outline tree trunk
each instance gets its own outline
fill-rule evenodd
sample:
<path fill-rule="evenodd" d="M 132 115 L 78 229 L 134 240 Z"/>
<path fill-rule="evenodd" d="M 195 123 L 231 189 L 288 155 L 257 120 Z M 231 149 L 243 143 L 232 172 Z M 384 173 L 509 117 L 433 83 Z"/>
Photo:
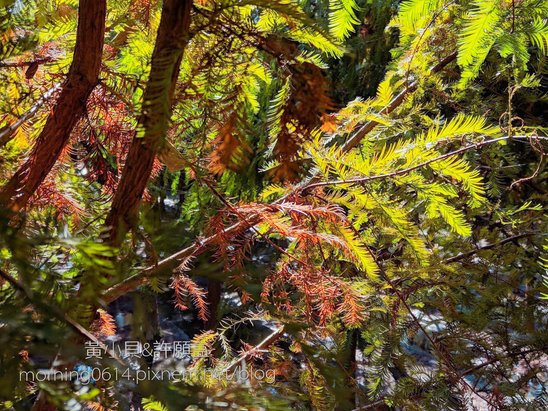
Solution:
<path fill-rule="evenodd" d="M 155 155 L 163 146 L 171 115 L 171 108 L 173 96 L 183 54 L 189 37 L 190 17 L 192 0 L 164 0 L 161 18 L 151 62 L 151 69 L 148 82 L 144 93 L 142 114 L 139 123 L 144 135 L 139 135 L 140 129 L 134 138 L 127 157 L 121 179 L 113 199 L 112 206 L 105 223 L 109 228 L 108 240 L 111 244 L 118 245 L 122 242 L 128 230 L 137 224 L 139 206 L 152 170 Z"/>
<path fill-rule="evenodd" d="M 98 82 L 101 65 L 104 40 L 106 9 L 106 0 L 80 0 L 76 44 L 70 69 L 57 102 L 34 146 L 29 157 L 0 192 L 0 207 L 12 211 L 12 217 L 20 210 L 26 206 L 30 198 L 51 170 L 68 141 L 74 126 L 85 112 L 87 99 Z"/>

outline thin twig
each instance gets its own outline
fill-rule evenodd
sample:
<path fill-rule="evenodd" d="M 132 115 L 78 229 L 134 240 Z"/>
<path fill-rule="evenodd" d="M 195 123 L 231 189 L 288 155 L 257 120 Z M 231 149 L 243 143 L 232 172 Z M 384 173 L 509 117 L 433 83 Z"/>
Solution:
<path fill-rule="evenodd" d="M 484 250 L 492 249 L 505 244 L 522 238 L 536 235 L 537 233 L 532 232 L 528 232 L 509 237 L 500 241 L 477 248 L 477 249 L 473 250 L 463 253 L 457 255 L 446 259 L 441 262 L 444 264 L 448 264 L 456 262 L 474 255 Z"/>
<path fill-rule="evenodd" d="M 501 361 L 503 359 L 499 357 L 496 357 L 468 369 L 461 372 L 461 377 L 472 373 L 478 370 L 487 366 Z M 534 349 L 530 349 L 512 353 L 510 353 L 502 358 L 510 358 L 535 352 L 544 353 L 545 349 L 532 348 Z"/>
<path fill-rule="evenodd" d="M 374 258 L 378 268 L 384 278 L 405 308 L 411 317 L 413 321 L 423 333 L 435 351 L 437 351 L 443 364 L 445 365 L 450 373 L 460 381 L 464 388 L 470 389 L 476 396 L 490 405 L 494 406 L 491 401 L 479 395 L 475 388 L 472 386 L 463 378 L 464 376 L 457 371 L 450 357 L 448 357 L 444 351 L 440 348 L 421 323 L 414 313 L 404 297 L 378 262 L 371 252 L 372 257 Z"/>
<path fill-rule="evenodd" d="M 372 403 L 361 406 L 352 410 L 353 411 L 358 411 L 372 409 L 378 406 L 385 405 L 385 401 L 383 400 L 379 400 Z"/>
<path fill-rule="evenodd" d="M 227 367 L 223 369 L 222 373 L 230 371 L 234 368 L 241 362 L 246 359 L 249 355 L 253 353 L 264 349 L 268 347 L 282 336 L 284 330 L 284 326 L 282 325 L 264 339 L 256 346 L 249 350 L 248 350 L 232 361 Z"/>
<path fill-rule="evenodd" d="M 341 180 L 334 180 L 316 183 L 308 185 L 303 191 L 307 191 L 317 187 L 348 184 L 362 184 L 370 181 L 404 175 L 435 162 L 454 156 L 473 149 L 477 149 L 493 143 L 512 139 L 525 138 L 530 138 L 527 136 L 504 136 L 502 137 L 496 138 L 468 145 L 459 149 L 447 153 L 435 158 L 426 161 L 411 167 L 384 174 Z"/>
<path fill-rule="evenodd" d="M 30 61 L 10 62 L 0 61 L 0 68 L 7 67 L 15 68 L 18 67 L 23 67 L 30 66 L 38 64 L 42 64 L 52 62 L 56 60 L 52 57 L 47 57 L 43 58 Z"/>
<path fill-rule="evenodd" d="M 25 122 L 31 118 L 46 101 L 53 96 L 53 95 L 60 87 L 62 83 L 57 83 L 52 87 L 45 92 L 34 104 L 31 108 L 20 117 L 17 121 L 10 125 L 0 129 L 0 147 L 5 146 L 13 137 L 18 128 L 22 126 Z"/>

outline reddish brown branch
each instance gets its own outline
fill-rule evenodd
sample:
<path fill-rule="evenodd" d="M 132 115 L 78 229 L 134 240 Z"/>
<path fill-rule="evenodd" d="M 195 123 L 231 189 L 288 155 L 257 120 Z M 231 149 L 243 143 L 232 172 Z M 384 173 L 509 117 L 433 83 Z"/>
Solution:
<path fill-rule="evenodd" d="M 46 63 L 54 61 L 55 60 L 51 57 L 44 57 L 46 58 L 35 59 L 37 60 L 28 61 L 10 62 L 0 61 L 0 68 L 6 67 L 7 68 L 27 67 Z"/>
<path fill-rule="evenodd" d="M 192 4 L 192 0 L 164 0 L 161 18 L 151 62 L 151 69 L 148 82 L 144 91 L 142 115 L 139 122 L 144 132 L 143 136 L 136 135 L 132 142 L 119 185 L 114 196 L 111 208 L 105 223 L 109 228 L 108 241 L 112 244 L 120 244 L 128 230 L 137 224 L 139 206 L 152 170 L 155 156 L 165 140 L 171 113 L 172 100 L 183 54 L 189 38 L 190 17 Z"/>
<path fill-rule="evenodd" d="M 101 65 L 104 40 L 106 8 L 106 0 L 81 0 L 79 5 L 78 24 L 75 50 L 73 56 L 73 60 L 66 79 L 62 86 L 61 94 L 34 146 L 29 157 L 21 166 L 10 180 L 0 191 L 0 208 L 5 208 L 16 212 L 24 208 L 33 194 L 51 170 L 69 139 L 72 130 L 85 111 L 86 101 L 97 83 Z"/>

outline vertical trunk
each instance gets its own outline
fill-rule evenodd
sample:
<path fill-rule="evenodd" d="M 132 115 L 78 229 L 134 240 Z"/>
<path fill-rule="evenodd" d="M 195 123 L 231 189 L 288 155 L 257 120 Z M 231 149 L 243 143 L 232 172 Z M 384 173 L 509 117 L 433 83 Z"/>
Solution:
<path fill-rule="evenodd" d="M 341 392 L 345 392 L 346 398 L 343 395 L 340 399 L 341 403 L 336 406 L 335 410 L 339 411 L 340 410 L 353 409 L 357 407 L 356 400 L 356 351 L 358 346 L 359 332 L 360 331 L 352 329 L 347 331 L 348 335 L 348 339 L 345 345 L 344 356 L 342 364 L 341 364 L 344 368 L 347 375 L 346 380 L 340 390 Z"/>
<path fill-rule="evenodd" d="M 171 115 L 171 106 L 176 82 L 184 50 L 188 41 L 192 0 L 164 0 L 161 18 L 151 62 L 151 69 L 148 82 L 144 93 L 142 114 L 139 123 L 144 135 L 136 135 L 130 148 L 119 185 L 114 196 L 111 208 L 106 220 L 106 225 L 110 228 L 108 239 L 111 244 L 117 245 L 121 243 L 127 231 L 137 223 L 139 205 L 151 173 L 155 156 L 158 150 L 162 148 Z"/>
<path fill-rule="evenodd" d="M 77 122 L 85 112 L 87 99 L 98 82 L 102 59 L 102 53 L 104 42 L 106 11 L 106 0 L 80 0 L 78 15 L 78 24 L 75 49 L 73 55 L 73 60 L 59 97 L 27 160 L 18 170 L 8 183 L 0 190 L 0 207 L 12 210 L 12 216 L 27 205 L 30 198 L 51 170 L 69 139 L 72 131 Z M 49 401 L 46 392 L 40 391 L 32 408 L 33 411 L 51 411 L 57 408 Z"/>
<path fill-rule="evenodd" d="M 28 159 L 17 171 L 11 179 L 0 191 L 0 207 L 16 212 L 25 207 L 29 199 L 46 177 L 54 165 L 66 144 L 75 125 L 85 111 L 87 99 L 98 81 L 101 65 L 104 40 L 106 9 L 106 0 L 81 0 L 79 6 L 78 25 L 75 50 L 72 63 L 56 104 L 33 148 Z"/>

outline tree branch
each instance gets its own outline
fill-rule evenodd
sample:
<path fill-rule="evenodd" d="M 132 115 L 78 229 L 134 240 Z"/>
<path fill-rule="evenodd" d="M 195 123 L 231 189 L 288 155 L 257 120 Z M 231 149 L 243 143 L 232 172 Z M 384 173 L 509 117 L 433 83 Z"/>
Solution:
<path fill-rule="evenodd" d="M 144 92 L 142 113 L 139 122 L 145 134 L 141 136 L 136 134 L 132 141 L 119 184 L 115 193 L 109 213 L 104 224 L 109 227 L 108 240 L 113 245 L 121 244 L 128 230 L 137 224 L 139 206 L 152 171 L 154 160 L 157 153 L 163 147 L 171 115 L 172 101 L 184 51 L 189 40 L 189 34 L 192 0 L 164 0 L 162 9 L 162 13 L 152 57 L 149 78 Z"/>
<path fill-rule="evenodd" d="M 17 121 L 10 125 L 0 129 L 0 148 L 5 146 L 14 137 L 15 133 L 26 121 L 30 119 L 47 100 L 49 100 L 60 87 L 62 83 L 57 83 L 52 87 L 45 92 L 34 104 L 31 108 L 20 117 Z"/>
<path fill-rule="evenodd" d="M 379 124 L 378 122 L 371 120 L 363 125 L 343 146 L 343 150 L 348 150 L 357 146 L 361 140 Z M 383 109 L 378 113 L 381 115 L 389 114 L 402 104 L 406 96 L 415 91 L 418 86 L 418 82 L 414 81 L 401 92 Z M 439 72 L 456 59 L 457 55 L 456 51 L 441 60 L 429 70 L 431 75 Z"/>
<path fill-rule="evenodd" d="M 249 350 L 245 352 L 231 362 L 227 367 L 222 370 L 222 373 L 225 373 L 233 369 L 240 363 L 248 357 L 251 353 L 265 349 L 271 345 L 283 335 L 284 326 L 279 326 L 274 332 L 269 335 L 264 339 L 256 346 Z"/>
<path fill-rule="evenodd" d="M 0 276 L 5 280 L 16 290 L 34 307 L 48 316 L 52 315 L 60 321 L 65 323 L 77 334 L 84 338 L 98 344 L 102 349 L 123 366 L 127 365 L 118 355 L 83 326 L 71 317 L 56 307 L 52 306 L 34 298 L 34 294 L 22 284 L 6 272 L 0 269 Z"/>
<path fill-rule="evenodd" d="M 512 139 L 529 138 L 528 136 L 504 136 L 498 138 L 487 140 L 466 146 L 421 163 L 414 166 L 389 173 L 357 178 L 342 180 L 333 180 L 311 184 L 306 187 L 307 191 L 313 188 L 324 186 L 351 184 L 361 184 L 375 180 L 389 178 L 410 173 L 411 172 L 424 167 L 430 164 L 462 153 L 473 149 L 477 149 L 493 143 Z"/>
<path fill-rule="evenodd" d="M 126 293 L 131 291 L 147 283 L 149 278 L 174 268 L 178 265 L 178 261 L 188 257 L 191 255 L 196 255 L 207 250 L 208 246 L 213 244 L 223 235 L 236 235 L 247 230 L 250 227 L 260 222 L 260 217 L 258 215 L 248 217 L 247 222 L 239 222 L 227 228 L 221 233 L 215 234 L 205 239 L 199 239 L 189 246 L 179 251 L 164 259 L 157 264 L 144 269 L 125 280 L 113 286 L 104 293 L 104 299 L 107 303 L 115 300 Z M 356 147 L 362 139 L 376 127 L 379 123 L 372 121 L 368 121 L 353 134 L 345 143 L 342 147 L 342 152 L 347 152 Z M 385 108 L 381 110 L 380 114 L 389 114 L 402 104 L 406 96 L 417 88 L 418 82 L 414 82 L 408 86 L 389 103 Z M 283 203 L 293 195 L 307 189 L 308 186 L 317 182 L 319 177 L 317 174 L 296 187 L 291 192 L 274 202 L 276 204 Z M 440 71 L 456 59 L 456 52 L 440 60 L 430 71 L 432 75 Z"/>
<path fill-rule="evenodd" d="M 461 377 L 472 373 L 478 370 L 487 366 L 501 361 L 502 359 L 500 357 L 496 357 L 461 372 Z M 543 349 L 537 349 L 539 348 L 525 350 L 511 353 L 509 353 L 502 358 L 511 358 L 535 352 L 544 353 L 546 347 Z"/>
<path fill-rule="evenodd" d="M 444 264 L 448 264 L 456 262 L 465 259 L 478 253 L 484 250 L 492 249 L 505 244 L 516 240 L 521 238 L 533 236 L 538 233 L 528 232 L 509 237 L 500 241 L 480 247 L 474 250 L 469 251 L 465 253 L 462 253 L 452 257 L 446 259 L 441 262 Z"/>
<path fill-rule="evenodd" d="M 0 208 L 13 211 L 10 218 L 14 218 L 17 212 L 25 207 L 31 197 L 49 173 L 63 150 L 70 137 L 72 130 L 85 111 L 87 99 L 98 82 L 102 58 L 102 52 L 104 41 L 106 10 L 106 0 L 80 0 L 79 7 L 76 43 L 72 63 L 62 89 L 60 96 L 34 146 L 29 157 L 20 167 L 11 179 L 0 191 Z"/>
<path fill-rule="evenodd" d="M 0 68 L 7 67 L 12 67 L 10 68 L 19 67 L 23 67 L 30 66 L 38 64 L 42 64 L 54 61 L 54 57 L 46 57 L 44 58 L 40 58 L 35 60 L 29 61 L 10 62 L 0 61 Z"/>

